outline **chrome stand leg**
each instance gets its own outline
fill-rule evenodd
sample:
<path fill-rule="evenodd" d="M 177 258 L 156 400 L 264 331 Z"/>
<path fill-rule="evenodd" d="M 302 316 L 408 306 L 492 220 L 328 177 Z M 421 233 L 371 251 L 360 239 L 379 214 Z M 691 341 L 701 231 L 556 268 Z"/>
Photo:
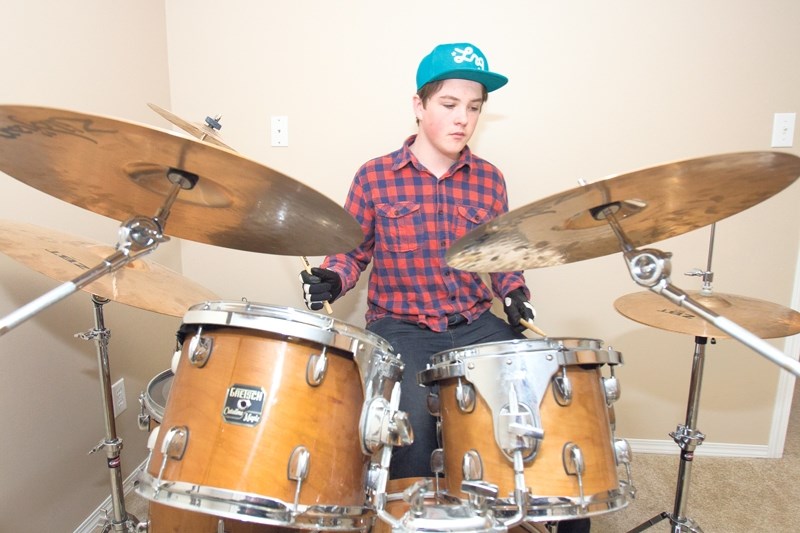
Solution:
<path fill-rule="evenodd" d="M 670 521 L 673 533 L 689 532 L 696 533 L 703 533 L 699 525 L 685 515 L 688 498 L 691 472 L 695 449 L 703 442 L 705 435 L 696 429 L 705 357 L 705 349 L 708 339 L 697 336 L 695 340 L 695 347 L 685 425 L 678 426 L 675 432 L 669 434 L 681 448 L 678 478 L 673 513 L 663 512 L 637 527 L 627 533 L 638 533 L 666 519 Z"/>
<path fill-rule="evenodd" d="M 108 352 L 107 348 L 110 331 L 104 327 L 103 307 L 109 300 L 93 294 L 92 299 L 94 305 L 95 323 L 95 329 L 77 336 L 85 340 L 94 340 L 97 347 L 98 361 L 105 425 L 105 439 L 98 444 L 90 453 L 94 453 L 105 447 L 110 477 L 111 489 L 112 516 L 106 518 L 110 522 L 102 529 L 103 533 L 112 531 L 117 532 L 129 532 L 140 531 L 137 519 L 126 512 L 125 508 L 120 453 L 122 449 L 122 440 L 117 438 L 113 406 L 113 402 Z"/>

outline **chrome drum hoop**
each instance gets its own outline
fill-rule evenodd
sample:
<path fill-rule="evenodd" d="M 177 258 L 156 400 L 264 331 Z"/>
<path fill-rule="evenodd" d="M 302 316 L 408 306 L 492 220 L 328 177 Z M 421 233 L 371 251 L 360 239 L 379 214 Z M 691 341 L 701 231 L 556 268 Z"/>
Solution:
<path fill-rule="evenodd" d="M 256 494 L 239 492 L 181 482 L 165 482 L 159 488 L 157 479 L 145 471 L 139 471 L 136 493 L 150 501 L 189 511 L 209 514 L 241 521 L 309 530 L 358 531 L 367 532 L 371 527 L 374 520 L 374 512 L 371 507 L 349 506 L 313 506 L 299 505 L 295 513 L 293 504 Z"/>
<path fill-rule="evenodd" d="M 244 301 L 206 301 L 193 306 L 184 314 L 183 325 L 214 326 L 242 328 L 263 331 L 286 337 L 305 340 L 351 353 L 358 368 L 366 398 L 371 396 L 370 389 L 377 392 L 380 388 L 374 381 L 383 378 L 399 382 L 404 368 L 389 342 L 373 333 L 328 316 L 298 309 Z"/>
<path fill-rule="evenodd" d="M 441 380 L 457 377 L 463 377 L 467 374 L 465 365 L 470 358 L 485 357 L 507 357 L 517 355 L 540 354 L 551 356 L 556 363 L 561 366 L 590 364 L 599 365 L 605 364 L 616 365 L 623 363 L 622 354 L 612 349 L 602 349 L 602 340 L 587 338 L 546 338 L 544 339 L 517 339 L 508 341 L 483 343 L 452 350 L 443 351 L 433 355 L 427 369 L 419 372 L 417 378 L 420 385 L 428 385 Z"/>

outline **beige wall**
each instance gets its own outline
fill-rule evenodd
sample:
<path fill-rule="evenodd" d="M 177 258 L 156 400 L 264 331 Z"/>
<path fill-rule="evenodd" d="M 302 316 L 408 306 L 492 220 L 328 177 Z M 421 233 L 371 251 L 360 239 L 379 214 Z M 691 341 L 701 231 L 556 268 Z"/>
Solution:
<path fill-rule="evenodd" d="M 224 141 L 247 157 L 282 172 L 342 203 L 354 171 L 364 160 L 393 150 L 415 129 L 410 106 L 416 62 L 438 42 L 467 40 L 478 44 L 487 54 L 491 67 L 511 78 L 508 86 L 491 95 L 471 147 L 506 173 L 512 209 L 576 186 L 579 178 L 592 181 L 674 160 L 735 151 L 768 150 L 773 113 L 800 110 L 800 74 L 795 67 L 800 35 L 795 31 L 800 5 L 793 1 L 636 2 L 413 1 L 394 6 L 369 1 L 333 2 L 189 1 L 109 3 L 89 0 L 66 7 L 56 2 L 20 2 L 1 38 L 5 83 L 0 86 L 0 103 L 51 105 L 169 127 L 144 105 L 153 101 L 192 122 L 220 113 Z M 94 347 L 72 336 L 93 326 L 88 295 L 75 295 L 0 338 L 0 396 L 15 420 L 1 438 L 0 532 L 24 523 L 28 529 L 71 530 L 109 494 L 103 457 L 84 454 L 103 437 Z M 617 407 L 618 433 L 646 448 L 677 449 L 666 434 L 684 420 L 694 338 L 639 325 L 615 313 L 614 300 L 637 290 L 618 253 L 607 257 L 526 272 L 539 315 L 536 323 L 553 336 L 598 338 L 622 352 L 627 363 L 618 373 L 624 393 Z M 707 439 L 700 452 L 766 455 L 781 450 L 789 377 L 773 364 L 733 340 L 709 346 L 699 424 Z M 756 297 L 795 308 L 800 188 L 796 183 L 772 199 L 718 223 L 713 265 L 716 291 Z M 272 305 L 302 307 L 297 275 L 301 265 L 297 257 L 267 256 L 185 241 L 161 247 L 155 258 L 230 300 L 243 298 Z M 107 325 L 112 331 L 112 373 L 126 378 L 129 409 L 118 420 L 125 443 L 123 462 L 127 473 L 144 458 L 144 435 L 135 428 L 136 395 L 167 364 L 178 319 L 120 305 L 107 305 Z M 8 178 L 0 181 L 1 217 L 62 229 L 106 243 L 114 241 L 117 223 L 47 196 Z M 0 254 L 0 314 L 8 313 L 56 284 Z M 685 289 L 699 289 L 699 281 L 682 273 L 707 264 L 709 227 L 652 245 L 673 254 L 673 283 Z M 335 317 L 363 328 L 365 277 L 356 290 L 334 306 Z M 289 116 L 289 147 L 270 147 L 268 122 L 273 115 Z"/>
<path fill-rule="evenodd" d="M 53 306 L 0 338 L 0 402 L 7 417 L 0 439 L 0 532 L 73 531 L 111 494 L 105 451 L 87 455 L 105 436 L 95 343 L 73 337 L 94 328 L 93 308 L 89 293 L 81 292 Z M 114 116 L 142 122 L 158 123 L 145 102 L 169 98 L 163 2 L 107 2 L 103 0 L 64 1 L 3 1 L 3 30 L 0 34 L 0 56 L 3 69 L 0 102 L 59 107 L 90 113 Z M 147 434 L 137 429 L 138 395 L 156 373 L 168 367 L 179 319 L 112 302 L 104 306 L 105 325 L 111 332 L 109 355 L 112 381 L 125 377 L 128 409 L 117 418 L 117 434 L 123 439 L 122 470 L 126 478 L 143 459 Z M 0 218 L 59 230 L 110 246 L 115 245 L 119 223 L 40 192 L 0 172 Z M 6 314 L 55 287 L 59 283 L 0 254 L 0 316 Z M 181 268 L 178 242 L 161 246 L 153 258 L 174 269 Z"/>

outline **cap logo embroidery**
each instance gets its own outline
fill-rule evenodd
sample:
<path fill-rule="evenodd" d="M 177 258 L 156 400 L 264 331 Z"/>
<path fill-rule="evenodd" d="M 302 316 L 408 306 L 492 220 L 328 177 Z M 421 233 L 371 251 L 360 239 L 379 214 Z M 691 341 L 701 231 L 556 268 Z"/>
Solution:
<path fill-rule="evenodd" d="M 485 70 L 485 63 L 484 58 L 474 53 L 473 47 L 468 46 L 468 47 L 461 49 L 456 47 L 451 54 L 455 63 L 459 63 L 467 62 L 474 63 L 475 67 L 481 70 Z"/>

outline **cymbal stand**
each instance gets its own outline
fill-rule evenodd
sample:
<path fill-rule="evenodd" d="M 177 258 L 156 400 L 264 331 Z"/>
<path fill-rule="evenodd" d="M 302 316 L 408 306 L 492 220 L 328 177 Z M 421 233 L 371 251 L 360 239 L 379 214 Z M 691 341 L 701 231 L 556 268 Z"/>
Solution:
<path fill-rule="evenodd" d="M 628 533 L 638 533 L 666 519 L 670 521 L 673 533 L 685 531 L 696 533 L 703 533 L 701 527 L 692 519 L 685 515 L 689 493 L 689 486 L 695 449 L 703 443 L 706 436 L 697 429 L 697 422 L 705 358 L 705 348 L 709 338 L 699 336 L 695 336 L 695 348 L 692 366 L 685 424 L 677 427 L 670 435 L 679 447 L 681 451 L 673 513 L 663 512 L 629 531 Z M 711 224 L 711 230 L 707 268 L 704 272 L 697 270 L 687 273 L 687 275 L 701 275 L 703 279 L 703 286 L 701 290 L 702 294 L 710 294 L 713 275 L 711 268 L 715 230 L 715 224 Z"/>
<path fill-rule="evenodd" d="M 199 179 L 197 175 L 176 169 L 169 169 L 165 177 L 173 184 L 163 204 L 155 216 L 150 218 L 139 215 L 132 217 L 120 226 L 116 251 L 107 257 L 99 264 L 70 281 L 64 283 L 0 319 L 0 336 L 52 305 L 58 302 L 106 274 L 116 271 L 139 257 L 154 251 L 161 242 L 166 242 L 169 238 L 162 234 L 172 205 L 181 189 L 192 189 Z"/>
<path fill-rule="evenodd" d="M 110 477 L 111 489 L 112 516 L 102 531 L 106 533 L 111 531 L 120 532 L 130 532 L 139 531 L 139 523 L 135 516 L 127 513 L 125 508 L 120 453 L 122 449 L 122 440 L 117 437 L 113 407 L 113 402 L 108 351 L 108 341 L 110 337 L 110 331 L 104 327 L 103 307 L 109 300 L 93 294 L 92 299 L 94 305 L 95 329 L 75 335 L 84 340 L 94 340 L 97 348 L 99 373 L 105 426 L 105 438 L 88 453 L 92 454 L 105 447 Z"/>

